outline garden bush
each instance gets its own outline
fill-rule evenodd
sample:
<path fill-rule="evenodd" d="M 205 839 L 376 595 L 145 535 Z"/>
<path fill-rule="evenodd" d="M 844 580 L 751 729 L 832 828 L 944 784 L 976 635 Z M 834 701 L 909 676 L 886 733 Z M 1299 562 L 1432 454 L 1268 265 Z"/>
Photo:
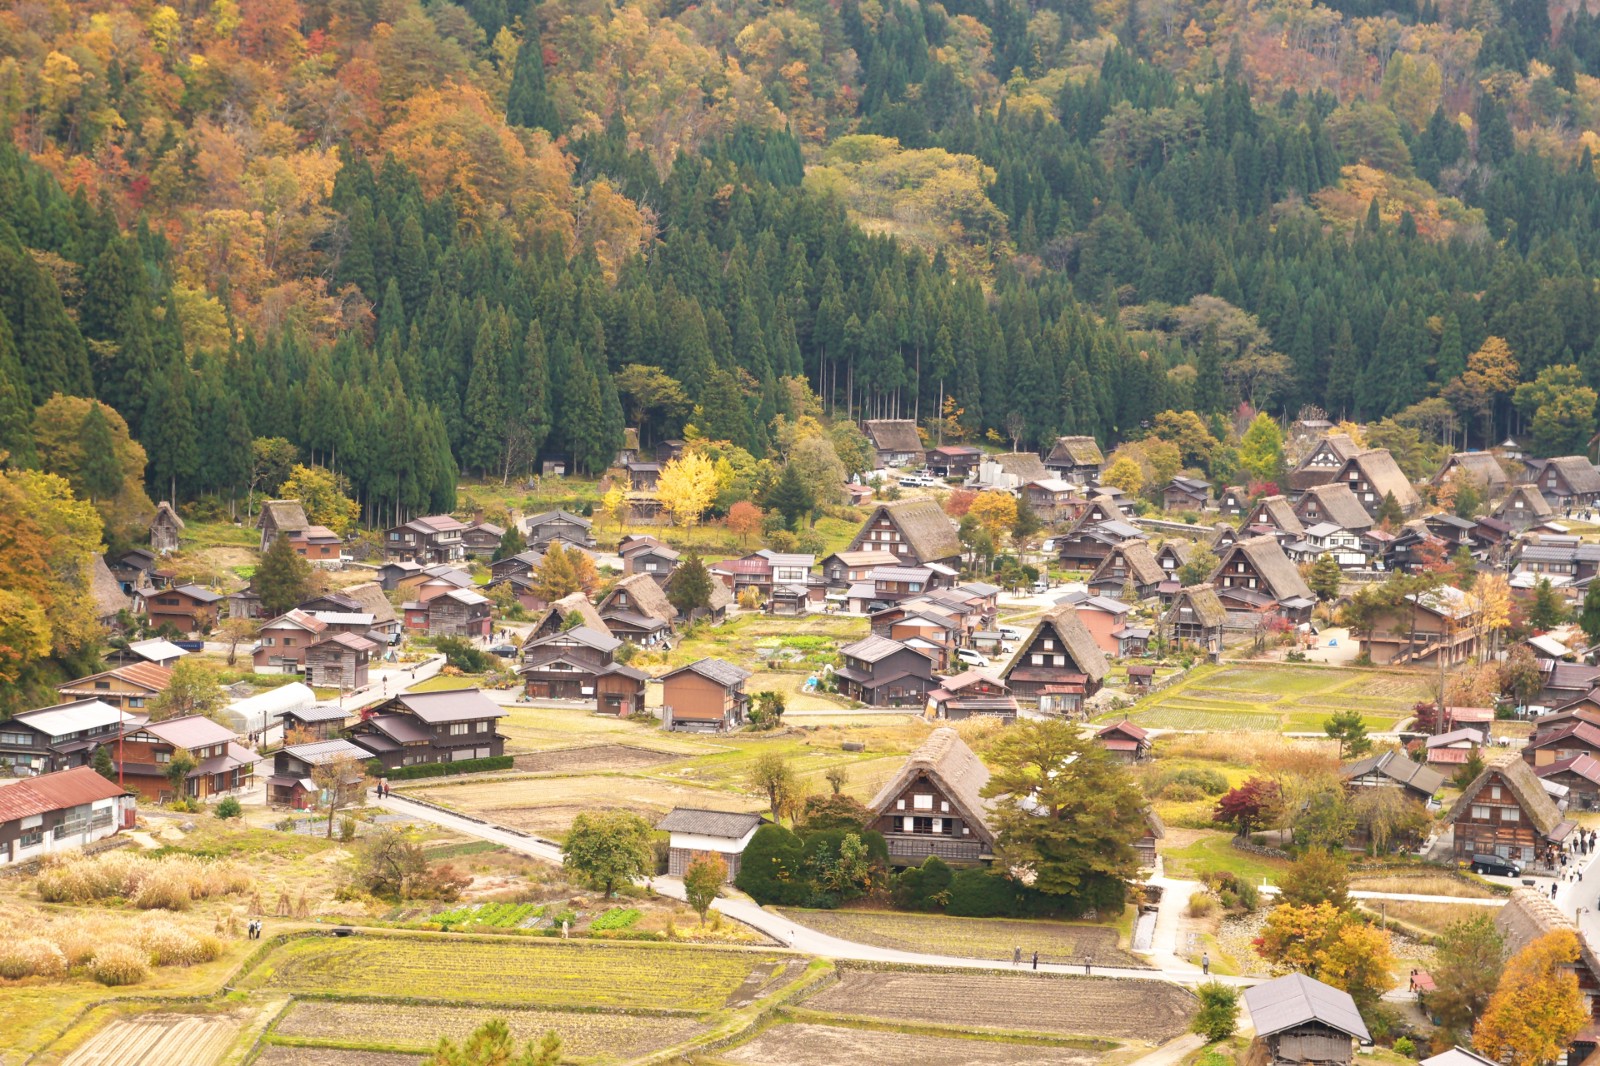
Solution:
<path fill-rule="evenodd" d="M 230 796 L 220 801 L 214 809 L 214 813 L 217 818 L 225 820 L 242 817 L 242 806 L 237 798 Z"/>
<path fill-rule="evenodd" d="M 954 874 L 949 865 L 937 856 L 929 856 L 921 866 L 906 869 L 896 879 L 894 890 L 895 905 L 905 909 L 927 911 L 940 909 L 948 904 Z"/>
<path fill-rule="evenodd" d="M 466 639 L 454 637 L 440 637 L 435 640 L 435 649 L 445 656 L 446 664 L 465 673 L 477 674 L 485 672 L 491 665 L 491 657 L 484 651 L 476 647 Z"/>
<path fill-rule="evenodd" d="M 433 763 L 386 769 L 374 760 L 368 763 L 368 770 L 371 775 L 384 777 L 392 781 L 427 778 L 496 770 L 512 769 L 514 762 L 513 756 L 499 756 L 445 763 Z"/>
<path fill-rule="evenodd" d="M 90 967 L 91 974 L 98 983 L 110 986 L 119 986 L 136 984 L 146 979 L 149 967 L 146 955 L 139 950 L 127 944 L 114 942 L 105 945 L 97 952 Z"/>
<path fill-rule="evenodd" d="M 802 861 L 802 844 L 796 834 L 780 826 L 768 824 L 759 827 L 744 851 L 735 886 L 763 905 L 797 905 L 806 901 L 811 892 L 801 877 Z"/>

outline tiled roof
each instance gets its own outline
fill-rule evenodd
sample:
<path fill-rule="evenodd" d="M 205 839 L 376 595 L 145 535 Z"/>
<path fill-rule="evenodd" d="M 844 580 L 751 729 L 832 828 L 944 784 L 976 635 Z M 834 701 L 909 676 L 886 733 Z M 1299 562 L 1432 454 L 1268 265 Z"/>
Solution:
<path fill-rule="evenodd" d="M 656 827 L 663 831 L 724 838 L 738 840 L 762 823 L 760 814 L 717 811 L 678 807 L 669 812 Z"/>

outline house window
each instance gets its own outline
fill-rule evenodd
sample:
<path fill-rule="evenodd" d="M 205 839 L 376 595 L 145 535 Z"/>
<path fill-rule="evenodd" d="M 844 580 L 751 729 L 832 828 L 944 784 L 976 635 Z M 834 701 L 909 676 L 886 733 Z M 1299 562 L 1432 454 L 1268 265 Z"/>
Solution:
<path fill-rule="evenodd" d="M 909 820 L 913 823 L 912 832 L 918 834 L 931 834 L 933 831 L 933 825 L 934 819 L 927 817 L 917 817 Z"/>
<path fill-rule="evenodd" d="M 1030 654 L 1030 661 L 1032 665 L 1043 665 L 1045 657 L 1041 654 Z"/>
<path fill-rule="evenodd" d="M 1490 799 L 1497 800 L 1501 799 L 1501 786 L 1497 785 L 1492 785 L 1490 791 Z"/>
<path fill-rule="evenodd" d="M 930 795 L 915 795 L 913 798 L 913 809 L 921 811 L 924 810 L 931 811 L 933 807 L 934 796 Z"/>
<path fill-rule="evenodd" d="M 452 723 L 449 728 L 449 735 L 454 736 L 468 734 L 470 723 Z"/>
<path fill-rule="evenodd" d="M 172 757 L 172 753 L 168 751 L 158 751 L 154 752 L 154 761 L 159 764 L 169 763 Z"/>
<path fill-rule="evenodd" d="M 1506 807 L 1501 809 L 1501 820 L 1504 822 L 1509 822 L 1513 823 L 1520 822 L 1520 809 L 1515 807 Z"/>
<path fill-rule="evenodd" d="M 1471 808 L 1471 817 L 1476 820 L 1482 820 L 1487 821 L 1490 817 L 1490 808 L 1486 805 L 1473 805 Z"/>
<path fill-rule="evenodd" d="M 96 681 L 94 684 L 94 688 L 98 691 L 110 690 L 110 683 L 106 681 Z"/>
<path fill-rule="evenodd" d="M 486 720 L 476 722 L 476 732 L 483 733 L 488 731 L 490 723 Z"/>
<path fill-rule="evenodd" d="M 4 744 L 16 746 L 32 746 L 31 734 L 9 732 L 0 732 L 0 744 Z"/>
<path fill-rule="evenodd" d="M 896 810 L 905 810 L 905 800 L 902 798 L 896 801 Z"/>

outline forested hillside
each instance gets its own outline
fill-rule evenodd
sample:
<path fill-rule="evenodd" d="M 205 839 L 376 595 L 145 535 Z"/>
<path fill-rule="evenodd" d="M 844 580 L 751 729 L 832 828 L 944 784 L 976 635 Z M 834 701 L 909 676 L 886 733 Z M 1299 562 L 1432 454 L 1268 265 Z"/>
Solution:
<path fill-rule="evenodd" d="M 145 450 L 151 496 L 236 498 L 251 485 L 252 439 L 279 437 L 348 478 L 368 521 L 451 507 L 458 475 L 516 476 L 551 452 L 598 472 L 634 424 L 647 442 L 691 431 L 763 455 L 773 446 L 773 418 L 796 415 L 789 378 L 805 378 L 830 412 L 943 420 L 942 432 L 1041 447 L 1058 433 L 1091 433 L 1107 444 L 1141 434 L 1163 410 L 1292 412 L 1304 403 L 1434 437 L 1452 425 L 1474 445 L 1509 420 L 1517 381 L 1600 383 L 1599 193 L 1590 147 L 1600 142 L 1600 28 L 1589 14 L 1532 2 L 1426 4 L 1404 15 L 1370 4 L 1023 3 L 1013 0 L 672 5 L 486 0 L 196 0 L 178 3 L 12 2 L 0 15 L 0 116 L 13 135 L 0 153 L 0 449 L 82 483 L 83 472 L 40 455 L 49 427 L 32 415 L 57 393 L 101 399 Z M 1568 449 L 1592 430 L 1592 411 L 1547 411 L 1543 442 Z M 1504 337 L 1514 366 L 1496 378 L 1466 364 L 1487 336 Z"/>

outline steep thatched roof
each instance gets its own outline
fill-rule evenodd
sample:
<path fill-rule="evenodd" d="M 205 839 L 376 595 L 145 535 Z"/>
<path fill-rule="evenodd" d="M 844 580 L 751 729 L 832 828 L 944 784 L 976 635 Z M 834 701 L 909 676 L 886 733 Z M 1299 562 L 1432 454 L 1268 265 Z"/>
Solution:
<path fill-rule="evenodd" d="M 1553 512 L 1548 502 L 1534 485 L 1525 483 L 1513 486 L 1495 509 L 1493 516 L 1503 518 L 1520 514 L 1538 518 L 1549 517 Z"/>
<path fill-rule="evenodd" d="M 1359 533 L 1371 528 L 1373 524 L 1372 518 L 1345 482 L 1333 482 L 1306 489 L 1295 509 L 1304 520 L 1311 514 L 1310 506 L 1315 504 L 1317 517 L 1314 522 L 1330 522 L 1346 530 Z"/>
<path fill-rule="evenodd" d="M 986 461 L 995 463 L 1006 473 L 1016 478 L 1023 484 L 1032 481 L 1049 479 L 1051 475 L 1037 454 L 1030 452 L 1014 452 L 989 456 Z"/>
<path fill-rule="evenodd" d="M 612 610 L 625 610 L 641 614 L 670 625 L 677 616 L 677 612 L 668 599 L 662 586 L 649 574 L 641 573 L 622 578 L 601 601 L 598 609 L 602 615 Z M 623 593 L 628 597 L 627 607 L 621 606 L 617 603 Z"/>
<path fill-rule="evenodd" d="M 95 605 L 96 617 L 102 619 L 115 617 L 120 611 L 132 609 L 131 599 L 123 592 L 121 585 L 111 573 L 102 554 L 92 554 L 90 564 L 90 585 Z"/>
<path fill-rule="evenodd" d="M 1577 938 L 1580 948 L 1580 961 L 1595 977 L 1600 978 L 1600 960 L 1586 938 L 1581 935 L 1570 920 L 1542 890 L 1524 887 L 1514 889 L 1505 905 L 1496 912 L 1494 922 L 1503 937 L 1508 957 L 1513 956 L 1544 935 L 1561 930 L 1572 932 Z"/>
<path fill-rule="evenodd" d="M 1166 617 L 1166 624 L 1172 625 L 1180 621 L 1179 609 L 1185 605 L 1192 609 L 1195 623 L 1208 627 L 1223 626 L 1227 621 L 1226 611 L 1212 584 L 1204 583 L 1182 588 L 1175 597 Z"/>
<path fill-rule="evenodd" d="M 980 794 L 990 778 L 989 770 L 964 742 L 954 729 L 946 727 L 936 730 L 911 754 L 893 778 L 883 786 L 868 806 L 876 815 L 892 814 L 891 804 L 920 776 L 927 775 L 955 807 L 956 811 L 975 833 L 987 836 L 990 844 L 994 842 L 994 832 L 989 825 L 994 803 Z"/>
<path fill-rule="evenodd" d="M 594 604 L 581 592 L 575 592 L 552 603 L 535 623 L 535 632 L 540 629 L 552 613 L 563 624 L 570 615 L 575 613 L 582 619 L 581 624 L 590 629 L 607 634 L 609 630 Z"/>
<path fill-rule="evenodd" d="M 923 451 L 924 446 L 913 420 L 869 420 L 863 424 L 863 431 L 876 450 L 897 453 Z"/>
<path fill-rule="evenodd" d="M 1587 494 L 1600 493 L 1600 471 L 1584 456 L 1566 456 L 1530 462 L 1525 476 L 1531 481 L 1544 472 L 1553 469 L 1557 471 L 1574 493 Z"/>
<path fill-rule="evenodd" d="M 1241 553 L 1265 584 L 1265 591 L 1276 599 L 1283 600 L 1299 597 L 1310 599 L 1315 598 L 1296 567 L 1288 559 L 1276 538 L 1270 534 L 1237 541 L 1226 549 L 1216 570 L 1210 577 L 1214 584 Z"/>
<path fill-rule="evenodd" d="M 1147 542 L 1142 540 L 1131 540 L 1115 546 L 1101 562 L 1090 579 L 1090 585 L 1098 582 L 1112 574 L 1119 556 L 1123 561 L 1125 571 L 1136 586 L 1152 585 L 1157 584 L 1165 577 L 1165 572 L 1150 549 Z"/>
<path fill-rule="evenodd" d="M 1254 525 L 1266 525 L 1298 537 L 1304 533 L 1304 526 L 1285 496 L 1277 495 L 1262 498 L 1249 513 L 1241 524 L 1241 529 Z"/>
<path fill-rule="evenodd" d="M 1025 663 L 1027 653 L 1045 627 L 1051 629 L 1072 661 L 1076 670 L 1094 682 L 1102 682 L 1108 670 L 1105 654 L 1099 647 L 1085 624 L 1079 616 L 1075 605 L 1063 603 L 1042 615 L 1028 636 L 1018 643 L 1017 651 L 1001 672 L 1002 679 L 1008 680 L 1015 669 Z"/>
<path fill-rule="evenodd" d="M 374 581 L 351 586 L 341 590 L 341 594 L 356 601 L 364 613 L 370 613 L 373 617 L 374 623 L 380 625 L 397 621 L 397 616 L 393 606 L 386 595 L 381 585 Z"/>
<path fill-rule="evenodd" d="M 954 524 L 935 500 L 922 498 L 879 504 L 850 544 L 850 550 L 860 550 L 867 546 L 866 535 L 881 517 L 887 517 L 899 531 L 920 563 L 939 561 L 960 556 L 961 547 Z"/>
<path fill-rule="evenodd" d="M 1065 436 L 1058 438 L 1049 455 L 1047 461 L 1050 465 L 1059 466 L 1067 465 L 1076 466 L 1100 466 L 1104 461 L 1103 455 L 1097 441 L 1092 436 Z"/>
<path fill-rule="evenodd" d="M 275 529 L 280 532 L 294 531 L 306 529 L 310 525 L 301 502 L 297 500 L 274 500 L 263 502 L 257 528 L 263 528 L 270 514 Z"/>
<path fill-rule="evenodd" d="M 1494 754 L 1485 768 L 1463 792 L 1446 816 L 1446 823 L 1454 823 L 1470 806 L 1473 799 L 1491 782 L 1502 784 L 1509 789 L 1529 821 L 1541 836 L 1547 836 L 1563 822 L 1562 815 L 1530 766 L 1515 752 L 1500 752 Z"/>
<path fill-rule="evenodd" d="M 1490 496 L 1497 496 L 1506 486 L 1509 480 L 1505 470 L 1493 454 L 1487 451 L 1456 452 L 1449 456 L 1432 479 L 1433 484 L 1440 485 L 1453 476 L 1467 478 Z"/>
<path fill-rule="evenodd" d="M 1339 480 L 1350 481 L 1349 474 L 1352 470 L 1359 470 L 1361 478 L 1371 485 L 1375 497 L 1380 500 L 1391 492 L 1402 509 L 1408 512 L 1420 505 L 1420 499 L 1411 483 L 1387 449 L 1375 449 L 1357 453 L 1348 460 Z"/>
<path fill-rule="evenodd" d="M 151 521 L 152 526 L 159 520 L 163 519 L 175 529 L 180 530 L 185 528 L 184 522 L 169 502 L 163 500 L 157 504 L 155 513 Z"/>

